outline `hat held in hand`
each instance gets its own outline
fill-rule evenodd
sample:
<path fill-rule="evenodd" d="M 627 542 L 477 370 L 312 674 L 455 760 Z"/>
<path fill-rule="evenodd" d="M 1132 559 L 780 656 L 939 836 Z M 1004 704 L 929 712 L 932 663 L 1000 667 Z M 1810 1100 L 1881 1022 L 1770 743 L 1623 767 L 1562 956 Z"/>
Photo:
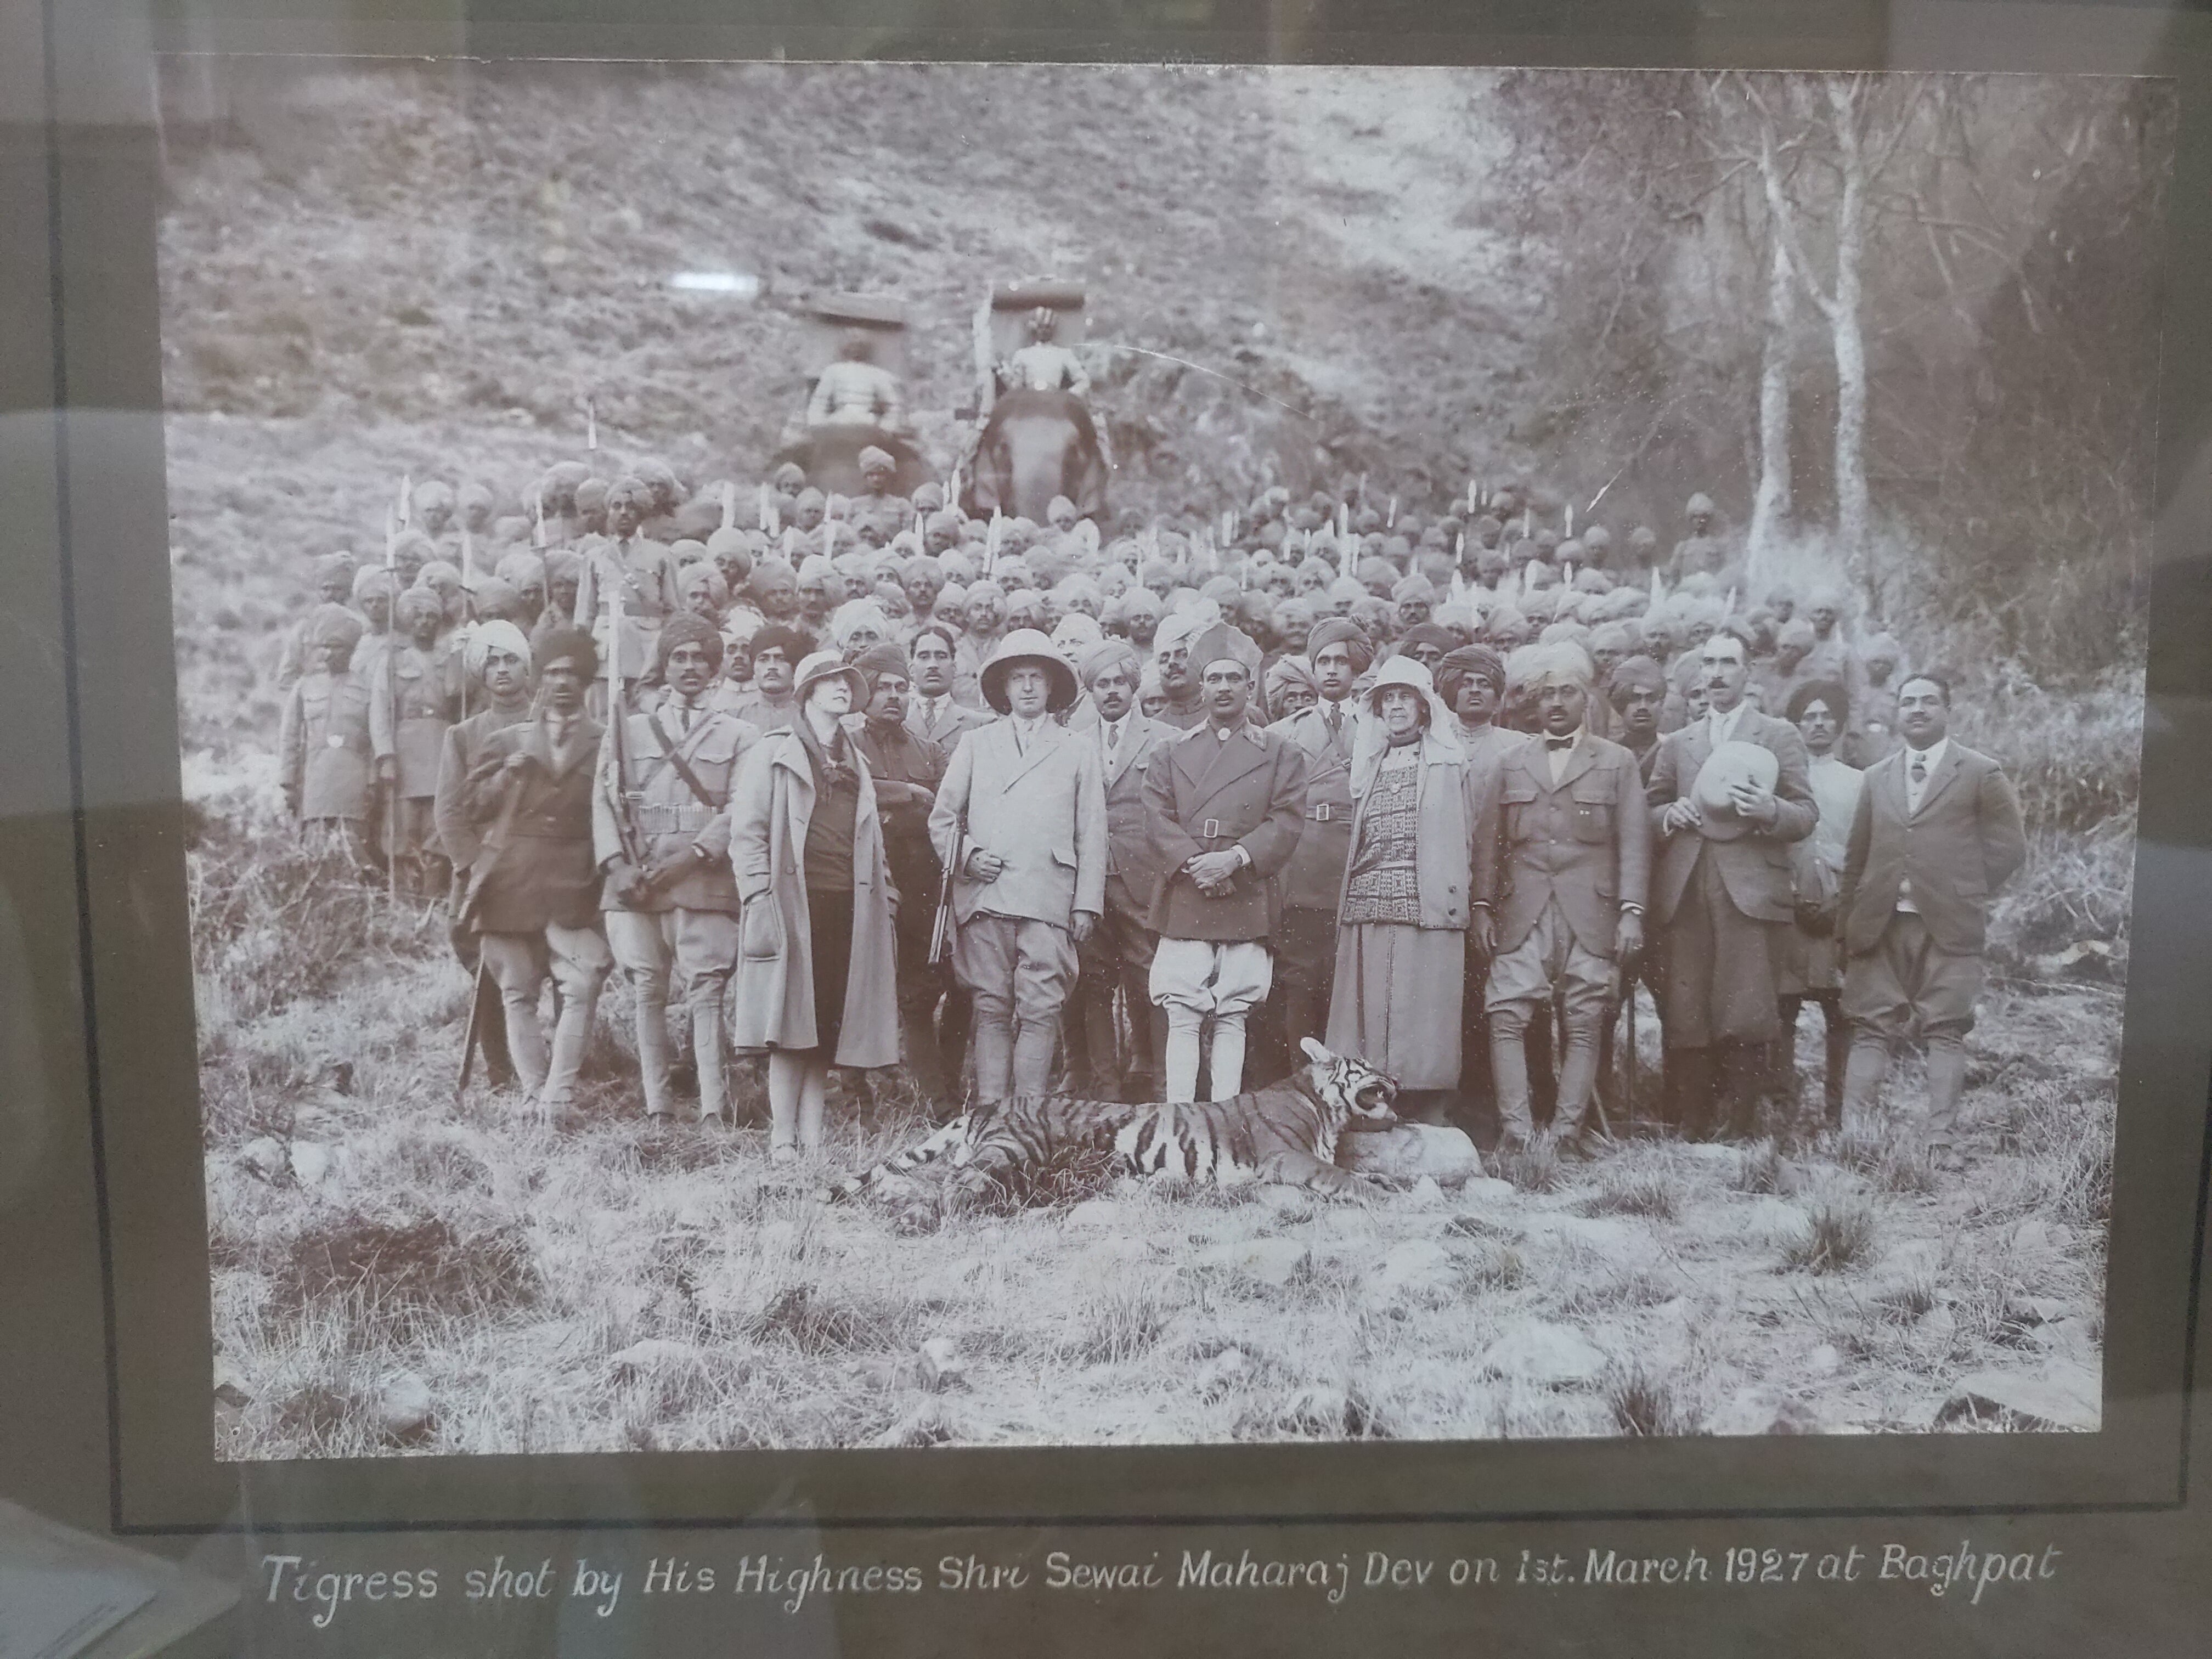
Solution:
<path fill-rule="evenodd" d="M 1752 786 L 1771 793 L 1779 775 L 1779 761 L 1771 750 L 1747 741 L 1732 740 L 1717 744 L 1699 769 L 1690 795 L 1702 812 L 1701 833 L 1710 839 L 1726 841 L 1738 838 L 1756 828 L 1740 815 L 1729 793 L 1738 784 Z"/>

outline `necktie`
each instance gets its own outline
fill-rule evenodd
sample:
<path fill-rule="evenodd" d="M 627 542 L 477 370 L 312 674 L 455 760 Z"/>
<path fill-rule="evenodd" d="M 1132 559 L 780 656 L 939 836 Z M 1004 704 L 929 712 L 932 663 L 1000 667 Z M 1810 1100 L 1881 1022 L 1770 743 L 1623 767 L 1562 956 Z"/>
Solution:
<path fill-rule="evenodd" d="M 1544 739 L 1546 748 L 1551 751 L 1559 751 L 1571 749 L 1576 740 L 1572 735 L 1563 737 L 1553 737 L 1547 735 Z"/>
<path fill-rule="evenodd" d="M 1342 714 L 1340 703 L 1332 702 L 1328 705 L 1325 718 L 1330 738 L 1333 743 L 1340 738 L 1341 733 Z"/>
<path fill-rule="evenodd" d="M 1911 784 L 1916 793 L 1924 786 L 1927 777 L 1927 770 L 1924 755 L 1917 750 L 1913 754 L 1909 772 Z"/>
<path fill-rule="evenodd" d="M 1118 750 L 1119 722 L 1108 723 L 1106 729 L 1106 752 L 1109 759 L 1115 757 Z"/>

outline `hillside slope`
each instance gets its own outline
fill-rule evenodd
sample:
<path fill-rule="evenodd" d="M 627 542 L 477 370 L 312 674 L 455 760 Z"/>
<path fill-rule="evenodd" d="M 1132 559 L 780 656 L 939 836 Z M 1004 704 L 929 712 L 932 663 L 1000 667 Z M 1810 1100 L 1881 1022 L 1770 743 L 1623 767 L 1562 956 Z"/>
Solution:
<path fill-rule="evenodd" d="M 162 231 L 168 398 L 176 410 L 416 421 L 477 415 L 542 428 L 572 445 L 586 392 L 617 434 L 750 472 L 772 448 L 819 349 L 802 316 L 808 292 L 846 289 L 896 295 L 909 305 L 912 403 L 949 410 L 970 386 L 969 313 L 987 282 L 1050 274 L 1087 287 L 1095 370 L 1130 473 L 1226 500 L 1277 465 L 1292 483 L 1364 471 L 1456 488 L 1470 465 L 1505 466 L 1501 411 L 1528 360 L 1534 301 L 1496 290 L 1482 181 L 1500 141 L 1481 117 L 1482 76 L 1249 70 L 873 65 L 615 66 L 400 63 L 303 69 L 227 64 L 221 84 L 168 128 L 172 198 Z M 757 298 L 678 292 L 667 279 L 687 270 L 757 276 Z"/>

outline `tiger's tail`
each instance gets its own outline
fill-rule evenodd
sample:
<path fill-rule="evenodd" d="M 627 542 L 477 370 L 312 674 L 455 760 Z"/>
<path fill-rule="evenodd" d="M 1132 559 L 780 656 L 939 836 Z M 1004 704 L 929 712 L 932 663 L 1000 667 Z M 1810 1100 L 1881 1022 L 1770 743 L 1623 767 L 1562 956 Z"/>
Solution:
<path fill-rule="evenodd" d="M 970 1120 L 965 1114 L 939 1128 L 920 1142 L 896 1152 L 877 1164 L 815 1192 L 816 1201 L 826 1204 L 851 1200 L 864 1194 L 870 1188 L 933 1162 L 958 1146 L 969 1133 Z"/>

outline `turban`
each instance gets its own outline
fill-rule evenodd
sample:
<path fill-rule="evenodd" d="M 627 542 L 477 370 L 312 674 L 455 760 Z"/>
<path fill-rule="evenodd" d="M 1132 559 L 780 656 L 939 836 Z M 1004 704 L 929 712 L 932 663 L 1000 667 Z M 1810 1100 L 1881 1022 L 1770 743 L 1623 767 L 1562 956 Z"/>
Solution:
<path fill-rule="evenodd" d="M 1354 573 L 1357 580 L 1364 589 L 1381 584 L 1387 590 L 1395 586 L 1401 578 L 1397 567 L 1377 556 L 1360 559 Z"/>
<path fill-rule="evenodd" d="M 402 629 L 408 627 L 414 619 L 419 617 L 435 621 L 443 620 L 444 603 L 440 594 L 432 588 L 414 586 L 401 592 L 396 603 L 396 616 Z"/>
<path fill-rule="evenodd" d="M 475 594 L 475 610 L 479 617 L 487 620 L 513 617 L 520 605 L 520 594 L 514 584 L 496 576 L 480 578 Z"/>
<path fill-rule="evenodd" d="M 891 631 L 890 622 L 879 604 L 871 598 L 848 601 L 837 608 L 830 621 L 830 633 L 832 642 L 841 650 L 848 645 L 854 632 L 864 627 L 872 628 L 879 640 L 889 636 Z"/>
<path fill-rule="evenodd" d="M 1603 623 L 1592 632 L 1588 643 L 1592 650 L 1612 649 L 1625 653 L 1633 650 L 1636 641 L 1633 632 L 1625 622 L 1615 620 Z"/>
<path fill-rule="evenodd" d="M 596 643 L 588 630 L 571 625 L 557 626 L 538 636 L 533 650 L 534 667 L 541 676 L 554 666 L 566 663 L 577 668 L 585 679 L 596 678 L 599 667 L 599 654 Z"/>
<path fill-rule="evenodd" d="M 1407 630 L 1400 641 L 1401 648 L 1409 655 L 1413 646 L 1425 644 L 1434 646 L 1441 651 L 1448 653 L 1458 644 L 1457 637 L 1447 628 L 1432 622 L 1418 625 Z"/>
<path fill-rule="evenodd" d="M 1138 652 L 1124 640 L 1104 638 L 1085 648 L 1077 660 L 1079 679 L 1087 690 L 1101 675 L 1115 669 L 1125 670 L 1133 683 L 1142 678 L 1142 668 Z"/>
<path fill-rule="evenodd" d="M 1817 700 L 1826 703 L 1829 712 L 1840 725 L 1848 720 L 1850 708 L 1849 693 L 1844 685 L 1832 679 L 1820 679 L 1802 683 L 1790 694 L 1785 710 L 1766 712 L 1784 714 L 1793 723 L 1799 720 L 1811 702 Z"/>
<path fill-rule="evenodd" d="M 356 571 L 352 584 L 352 597 L 358 602 L 372 597 L 380 597 L 388 602 L 395 597 L 396 582 L 389 572 L 378 566 L 366 566 Z"/>
<path fill-rule="evenodd" d="M 1887 660 L 1894 666 L 1901 665 L 1904 656 L 1900 645 L 1893 635 L 1887 632 L 1879 632 L 1864 641 L 1860 648 L 1861 659 L 1866 661 L 1878 659 Z"/>
<path fill-rule="evenodd" d="M 1638 654 L 1626 658 L 1613 669 L 1608 684 L 1610 694 L 1616 699 L 1632 689 L 1662 693 L 1667 690 L 1665 676 L 1660 665 L 1650 657 Z"/>
<path fill-rule="evenodd" d="M 1050 637 L 1054 644 L 1073 659 L 1078 656 L 1083 649 L 1099 641 L 1103 636 L 1099 623 L 1087 613 L 1078 611 L 1064 615 L 1053 630 Z"/>
<path fill-rule="evenodd" d="M 1375 647 L 1366 633 L 1354 623 L 1346 619 L 1329 617 L 1317 623 L 1309 636 L 1307 655 L 1316 660 L 1324 649 L 1332 645 L 1345 644 L 1348 648 L 1355 672 L 1364 672 L 1374 660 Z"/>
<path fill-rule="evenodd" d="M 1630 533 L 1629 541 L 1631 547 L 1647 554 L 1657 547 L 1657 537 L 1656 532 L 1647 526 L 1637 526 Z"/>
<path fill-rule="evenodd" d="M 1448 705 L 1455 704 L 1462 684 L 1470 678 L 1488 684 L 1494 691 L 1502 694 L 1505 685 L 1504 662 L 1496 651 L 1482 644 L 1469 644 L 1449 652 L 1437 668 L 1437 690 Z"/>
<path fill-rule="evenodd" d="M 464 647 L 464 664 L 470 676 L 481 678 L 491 651 L 496 650 L 509 653 L 527 668 L 532 659 L 531 645 L 520 629 L 510 621 L 497 619 L 478 623 L 471 631 Z"/>
<path fill-rule="evenodd" d="M 670 654 L 681 644 L 696 644 L 705 651 L 713 669 L 719 672 L 725 655 L 725 643 L 719 629 L 697 614 L 686 611 L 670 616 L 661 627 L 654 653 L 655 670 L 664 671 Z"/>
<path fill-rule="evenodd" d="M 910 678 L 910 668 L 905 654 L 896 644 L 886 641 L 870 647 L 858 655 L 851 665 L 866 678 L 871 697 L 881 679 L 890 678 L 904 680 Z"/>
<path fill-rule="evenodd" d="M 896 459 L 889 453 L 878 447 L 872 445 L 862 448 L 857 459 L 857 464 L 863 472 L 872 471 L 896 471 Z"/>
<path fill-rule="evenodd" d="M 543 589 L 547 580 L 547 562 L 536 553 L 526 550 L 516 550 L 501 556 L 495 566 L 495 576 L 511 583 L 518 589 L 534 586 Z"/>
<path fill-rule="evenodd" d="M 544 556 L 543 563 L 546 584 L 549 587 L 557 581 L 580 582 L 584 562 L 580 555 L 568 549 L 558 549 L 548 552 Z"/>
<path fill-rule="evenodd" d="M 314 562 L 314 569 L 318 581 L 342 576 L 350 584 L 356 569 L 355 559 L 349 552 L 339 551 L 323 556 Z"/>
<path fill-rule="evenodd" d="M 793 665 L 813 651 L 815 641 L 806 631 L 787 623 L 771 623 L 757 630 L 751 641 L 754 656 L 772 649 L 781 649 Z"/>
<path fill-rule="evenodd" d="M 1394 584 L 1390 591 L 1390 598 L 1395 604 L 1413 601 L 1433 604 L 1436 597 L 1435 588 L 1426 577 L 1418 574 L 1404 576 Z"/>
<path fill-rule="evenodd" d="M 310 614 L 307 623 L 307 641 L 311 647 L 341 645 L 350 650 L 357 644 L 365 630 L 366 623 L 357 613 L 342 605 L 323 604 L 317 606 Z"/>
<path fill-rule="evenodd" d="M 1452 635 L 1455 642 L 1473 634 L 1478 623 L 1478 610 L 1472 601 L 1463 599 L 1441 605 L 1436 607 L 1431 620 L 1436 625 L 1447 630 Z"/>
<path fill-rule="evenodd" d="M 828 501 L 820 489 L 810 486 L 799 491 L 796 498 L 796 506 L 802 509 L 811 506 L 818 509 L 826 509 Z"/>
<path fill-rule="evenodd" d="M 1777 635 L 1777 647 L 1794 646 L 1805 652 L 1811 652 L 1817 641 L 1817 635 L 1811 622 L 1804 618 L 1794 617 L 1789 623 L 1783 624 Z"/>
<path fill-rule="evenodd" d="M 1125 617 L 1143 614 L 1157 619 L 1163 614 L 1163 606 L 1158 596 L 1144 587 L 1135 587 L 1127 591 L 1121 599 L 1121 611 Z"/>
<path fill-rule="evenodd" d="M 1193 611 L 1180 611 L 1165 617 L 1159 622 L 1154 638 L 1155 653 L 1162 653 L 1179 645 L 1189 644 L 1206 629 L 1207 623 Z"/>
<path fill-rule="evenodd" d="M 719 572 L 710 564 L 700 563 L 687 568 L 679 577 L 679 592 L 688 599 L 696 592 L 703 590 L 718 610 L 728 605 L 728 589 Z"/>
<path fill-rule="evenodd" d="M 1271 712 L 1279 709 L 1285 691 L 1299 687 L 1317 698 L 1318 682 L 1307 659 L 1293 655 L 1286 655 L 1278 659 L 1267 671 L 1263 678 L 1263 695 Z"/>
<path fill-rule="evenodd" d="M 842 576 L 830 559 L 822 554 L 815 553 L 805 556 L 798 568 L 797 581 L 803 586 L 811 582 L 827 585 L 842 580 Z"/>

